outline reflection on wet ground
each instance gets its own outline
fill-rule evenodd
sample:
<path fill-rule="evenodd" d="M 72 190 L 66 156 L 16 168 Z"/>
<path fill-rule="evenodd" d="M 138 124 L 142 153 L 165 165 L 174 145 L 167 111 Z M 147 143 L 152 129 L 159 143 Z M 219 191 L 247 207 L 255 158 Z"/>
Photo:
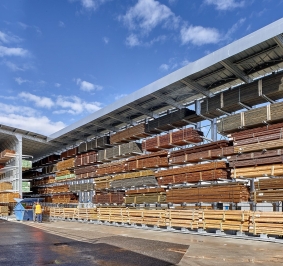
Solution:
<path fill-rule="evenodd" d="M 0 261 L 0 265 L 20 265 L 82 265 L 125 266 L 129 266 L 133 265 L 138 266 L 152 265 L 156 266 L 161 265 L 175 265 L 180 261 L 187 250 L 189 246 L 185 245 L 123 236 L 109 236 L 93 239 L 91 243 L 82 242 L 48 233 L 43 231 L 39 228 L 27 226 L 23 224 L 0 220 L 0 248 L 1 252 Z"/>

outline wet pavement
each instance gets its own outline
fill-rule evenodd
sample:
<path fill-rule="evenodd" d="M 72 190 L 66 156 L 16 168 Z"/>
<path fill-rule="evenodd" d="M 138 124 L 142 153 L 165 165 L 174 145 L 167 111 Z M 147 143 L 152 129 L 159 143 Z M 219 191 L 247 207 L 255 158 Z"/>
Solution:
<path fill-rule="evenodd" d="M 276 266 L 283 265 L 283 243 L 272 243 L 260 241 L 211 236 L 205 236 L 193 234 L 186 234 L 111 226 L 73 222 L 58 221 L 54 222 L 46 222 L 41 224 L 30 222 L 9 222 L 0 220 L 0 265 L 100 265 L 113 266 L 148 265 L 209 266 L 231 266 L 255 265 Z"/>
<path fill-rule="evenodd" d="M 0 265 L 18 265 L 84 265 L 127 266 L 136 265 L 134 266 L 155 265 L 176 265 L 182 258 L 189 246 L 185 245 L 131 237 L 105 234 L 96 235 L 96 238 L 89 239 L 77 237 L 76 241 L 74 236 L 66 234 L 67 238 L 50 233 L 36 227 L 43 225 L 33 223 L 34 226 L 28 226 L 23 223 L 15 222 L 11 222 L 0 220 Z"/>

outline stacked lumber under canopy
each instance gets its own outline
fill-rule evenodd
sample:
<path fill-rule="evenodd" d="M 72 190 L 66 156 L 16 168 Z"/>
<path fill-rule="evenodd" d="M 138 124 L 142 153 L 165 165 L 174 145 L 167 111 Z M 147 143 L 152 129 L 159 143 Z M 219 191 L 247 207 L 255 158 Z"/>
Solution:
<path fill-rule="evenodd" d="M 95 165 L 90 165 L 88 166 L 75 168 L 74 171 L 75 175 L 76 173 L 76 178 L 79 179 L 93 177 L 97 176 L 96 175 L 97 166 Z"/>
<path fill-rule="evenodd" d="M 110 193 L 100 192 L 93 196 L 93 203 L 96 204 L 111 204 L 115 203 L 117 204 L 121 204 L 124 202 L 124 198 L 125 194 L 124 192 L 112 192 Z"/>
<path fill-rule="evenodd" d="M 80 184 L 74 184 L 69 186 L 69 190 L 72 191 L 90 191 L 94 189 L 94 183 L 84 183 Z"/>
<path fill-rule="evenodd" d="M 67 158 L 71 158 L 77 155 L 78 151 L 78 147 L 74 147 L 76 148 L 73 148 L 61 153 L 60 158 L 62 160 L 66 159 Z"/>
<path fill-rule="evenodd" d="M 0 195 L 0 203 L 10 203 L 17 202 L 13 199 L 16 198 L 20 198 L 20 197 L 19 193 L 5 192 L 1 192 Z"/>
<path fill-rule="evenodd" d="M 13 189 L 12 183 L 8 182 L 2 182 L 4 183 L 0 183 L 0 191 L 11 190 Z"/>
<path fill-rule="evenodd" d="M 110 144 L 116 144 L 125 142 L 129 142 L 133 140 L 143 138 L 148 136 L 148 133 L 145 132 L 145 124 L 143 123 L 139 124 L 125 129 L 126 130 L 120 131 L 110 136 Z"/>
<path fill-rule="evenodd" d="M 126 161 L 122 160 L 124 161 L 120 161 L 109 163 L 105 163 L 97 166 L 99 167 L 96 170 L 96 175 L 99 176 L 106 175 L 110 174 L 121 173 L 126 171 Z"/>
<path fill-rule="evenodd" d="M 254 189 L 255 189 L 252 193 L 252 200 L 255 202 L 272 202 L 283 201 L 283 178 L 269 178 L 265 179 L 258 179 L 258 180 L 254 182 Z"/>
<path fill-rule="evenodd" d="M 208 160 L 218 159 L 234 153 L 234 151 L 233 147 L 230 142 L 225 140 L 220 140 L 222 141 L 211 142 L 211 143 L 199 145 L 192 147 L 176 151 L 170 152 L 169 156 L 169 160 L 170 164 L 181 164 L 199 162 L 207 159 Z"/>
<path fill-rule="evenodd" d="M 216 202 L 235 202 L 233 203 L 247 202 L 249 199 L 249 193 L 247 188 L 245 185 L 234 183 L 235 184 L 215 185 L 208 187 L 194 187 L 168 190 L 166 194 L 167 198 L 167 202 L 174 203 L 194 203 L 205 202 L 209 203 Z"/>
<path fill-rule="evenodd" d="M 255 211 L 257 212 L 252 212 L 250 216 L 250 223 L 249 232 L 254 234 L 255 235 L 261 234 L 276 235 L 282 236 L 283 234 L 283 213 L 281 212 L 265 212 Z"/>
<path fill-rule="evenodd" d="M 282 116 L 283 108 L 283 102 L 279 102 L 271 105 L 270 104 L 265 106 L 253 109 L 243 112 L 232 115 L 222 118 L 220 118 L 217 122 L 218 131 L 225 134 L 238 131 L 241 128 L 252 128 L 262 126 L 267 123 L 265 122 L 271 123 L 282 122 L 283 118 Z"/>
<path fill-rule="evenodd" d="M 76 177 L 76 176 L 73 171 L 74 170 L 61 170 L 63 171 L 56 172 L 55 179 L 57 181 L 61 180 L 72 179 Z"/>
<path fill-rule="evenodd" d="M 166 209 L 167 217 L 167 226 L 174 227 L 188 228 L 192 230 L 194 229 L 198 229 L 199 227 L 199 211 L 194 209 L 190 210 L 183 209 L 177 210 L 172 209 L 168 209 L 167 211 Z"/>
<path fill-rule="evenodd" d="M 75 159 L 75 167 L 84 166 L 96 163 L 97 161 L 97 153 L 96 151 L 92 151 L 92 152 L 77 155 L 77 157 Z"/>
<path fill-rule="evenodd" d="M 211 118 L 222 116 L 223 114 L 222 110 L 230 113 L 242 109 L 241 102 L 249 106 L 252 106 L 266 102 L 266 100 L 261 96 L 264 95 L 273 100 L 277 100 L 283 97 L 283 90 L 281 85 L 280 87 L 280 83 L 282 83 L 282 73 L 279 74 L 271 75 L 263 78 L 260 82 L 262 82 L 262 88 L 260 91 L 258 83 L 260 81 L 255 81 L 251 83 L 238 86 L 230 90 L 225 91 L 211 98 L 207 98 L 202 102 L 201 107 L 201 114 Z"/>
<path fill-rule="evenodd" d="M 9 214 L 9 210 L 8 206 L 0 206 L 0 216 L 8 216 Z"/>
<path fill-rule="evenodd" d="M 94 179 L 95 189 L 96 191 L 101 190 L 109 189 L 110 187 L 110 183 L 112 179 L 112 176 L 105 176 L 103 177 L 96 178 Z"/>
<path fill-rule="evenodd" d="M 181 146 L 186 145 L 192 143 L 198 143 L 202 141 L 201 135 L 203 137 L 203 133 L 199 131 L 192 128 L 186 128 L 181 130 L 168 133 L 169 134 L 159 135 L 153 138 L 145 139 L 147 140 L 143 141 L 142 146 L 143 150 L 150 151 L 157 151 L 163 149 L 168 149 L 177 146 Z"/>
<path fill-rule="evenodd" d="M 74 165 L 75 159 L 73 158 L 65 160 L 64 160 L 57 163 L 57 169 L 58 171 L 65 170 L 69 169 L 74 168 L 75 164 Z"/>
<path fill-rule="evenodd" d="M 74 194 L 64 194 L 60 195 L 53 195 L 51 199 L 52 201 L 52 203 L 60 204 L 77 203 L 78 203 L 78 196 Z"/>
<path fill-rule="evenodd" d="M 199 215 L 200 220 L 199 221 L 199 228 L 208 229 L 218 229 L 222 231 L 229 230 L 233 230 L 243 232 L 247 232 L 249 229 L 250 211 L 228 210 L 229 211 L 223 210 L 202 210 Z"/>
<path fill-rule="evenodd" d="M 165 203 L 166 201 L 166 196 L 165 189 L 163 188 L 146 188 L 142 189 L 138 189 L 130 190 L 126 191 L 125 204 L 141 204 L 145 203 L 149 204 L 158 203 Z"/>
<path fill-rule="evenodd" d="M 116 175 L 113 176 L 113 180 L 117 180 L 126 179 L 135 178 L 145 176 L 155 176 L 155 173 L 151 170 L 142 170 L 144 171 L 132 172 L 124 173 Z"/>
<path fill-rule="evenodd" d="M 98 153 L 98 162 L 109 161 L 120 158 L 125 157 L 129 157 L 133 155 L 142 154 L 142 148 L 140 143 L 133 142 L 129 142 L 124 144 L 118 145 L 114 147 L 108 148 L 104 150 L 100 150 Z"/>
<path fill-rule="evenodd" d="M 148 154 L 141 155 L 130 158 L 126 160 L 126 169 L 124 169 L 128 171 L 137 170 L 141 170 L 145 168 L 151 168 L 164 167 L 168 166 L 168 160 L 167 155 L 168 157 L 168 152 L 166 151 L 157 151 L 159 152 L 155 152 Z"/>
<path fill-rule="evenodd" d="M 168 131 L 176 128 L 177 127 L 181 127 L 189 124 L 185 119 L 186 117 L 197 114 L 195 113 L 196 112 L 186 108 L 182 108 L 182 109 L 170 113 L 149 121 L 147 125 L 146 123 L 146 128 L 145 132 L 148 133 L 159 133 L 162 131 Z"/>
<path fill-rule="evenodd" d="M 127 188 L 134 187 L 153 186 L 157 186 L 158 184 L 156 179 L 155 176 L 144 176 L 140 177 L 126 179 L 116 180 L 111 181 L 110 186 L 112 188 Z"/>
<path fill-rule="evenodd" d="M 54 183 L 55 181 L 55 176 L 47 176 L 40 179 L 37 179 L 33 180 L 33 186 L 38 186 L 47 184 Z"/>
<path fill-rule="evenodd" d="M 14 150 L 10 150 L 6 149 L 0 153 L 0 162 L 1 164 L 5 163 L 4 164 L 8 162 L 10 160 L 15 157 L 15 152 Z"/>

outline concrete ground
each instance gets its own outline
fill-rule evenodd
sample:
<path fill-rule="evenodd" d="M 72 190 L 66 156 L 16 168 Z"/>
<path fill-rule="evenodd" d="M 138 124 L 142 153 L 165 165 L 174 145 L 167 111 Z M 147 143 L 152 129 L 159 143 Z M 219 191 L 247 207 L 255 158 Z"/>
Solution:
<path fill-rule="evenodd" d="M 283 265 L 283 245 L 278 243 L 272 243 L 259 241 L 238 239 L 167 232 L 101 225 L 75 222 L 65 222 L 61 221 L 53 222 L 45 222 L 41 224 L 30 222 L 12 222 L 0 221 L 0 251 L 5 250 L 5 242 L 12 244 L 20 240 L 20 243 L 33 244 L 38 243 L 40 245 L 45 243 L 40 250 L 46 249 L 46 254 L 51 258 L 44 263 L 38 262 L 34 265 L 49 265 L 53 264 L 68 265 L 115 265 L 119 266 L 142 265 L 193 265 L 207 266 L 220 265 L 266 265 L 270 266 L 277 265 Z M 13 240 L 15 233 L 15 232 L 30 232 L 24 239 L 17 237 Z M 2 252 L 1 251 L 0 265 L 32 265 L 34 264 L 2 264 L 3 260 Z M 37 237 L 31 239 L 30 234 L 47 235 L 41 240 Z M 4 228 L 14 228 L 12 232 Z M 3 239 L 3 231 L 5 232 Z"/>

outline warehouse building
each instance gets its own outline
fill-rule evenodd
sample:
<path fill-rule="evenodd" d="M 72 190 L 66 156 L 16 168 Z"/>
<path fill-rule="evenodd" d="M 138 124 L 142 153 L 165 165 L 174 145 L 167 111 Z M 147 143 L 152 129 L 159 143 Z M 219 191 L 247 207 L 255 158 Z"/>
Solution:
<path fill-rule="evenodd" d="M 283 235 L 283 216 L 282 212 L 283 190 L 283 41 L 283 18 L 198 60 L 156 81 L 49 136 L 1 125 L 0 132 L 0 215 L 5 216 L 10 212 L 15 198 L 44 198 L 46 213 L 53 219 L 72 219 L 157 227 L 181 228 L 185 230 L 211 230 L 230 231 L 255 235 Z"/>

